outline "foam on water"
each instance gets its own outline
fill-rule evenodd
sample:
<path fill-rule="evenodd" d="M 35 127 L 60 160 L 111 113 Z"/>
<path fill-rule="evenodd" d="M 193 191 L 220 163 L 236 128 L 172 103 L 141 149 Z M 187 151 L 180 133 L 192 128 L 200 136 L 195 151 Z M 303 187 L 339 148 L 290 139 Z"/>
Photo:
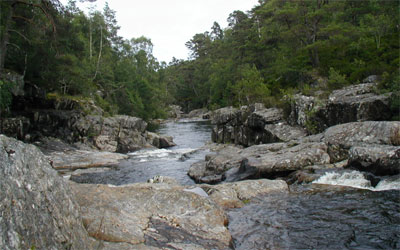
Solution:
<path fill-rule="evenodd" d="M 194 152 L 197 150 L 190 148 L 182 148 L 178 149 L 149 149 L 141 150 L 127 154 L 132 158 L 137 159 L 139 159 L 139 162 L 146 162 L 150 159 L 179 159 L 182 155 L 187 154 L 189 154 Z"/>
<path fill-rule="evenodd" d="M 392 179 L 384 179 L 379 182 L 376 187 L 372 186 L 370 181 L 365 178 L 364 174 L 358 171 L 353 171 L 349 172 L 344 172 L 340 173 L 336 172 L 328 172 L 312 183 L 321 184 L 336 185 L 353 187 L 363 189 L 367 189 L 372 191 L 395 190 L 400 190 L 400 178 Z"/>

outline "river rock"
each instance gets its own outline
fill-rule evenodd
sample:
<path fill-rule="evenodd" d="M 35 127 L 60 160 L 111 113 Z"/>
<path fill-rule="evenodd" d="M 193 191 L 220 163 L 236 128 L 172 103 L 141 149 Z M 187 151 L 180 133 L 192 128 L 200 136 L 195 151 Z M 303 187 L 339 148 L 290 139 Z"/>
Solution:
<path fill-rule="evenodd" d="M 1 213 L 0 220 L 0 249 L 92 249 L 87 232 L 83 226 L 78 207 L 69 187 L 61 177 L 53 170 L 48 161 L 35 146 L 25 144 L 16 140 L 0 135 L 0 159 L 1 163 L 0 174 L 0 208 Z"/>
<path fill-rule="evenodd" d="M 251 199 L 261 195 L 270 193 L 283 192 L 288 193 L 289 189 L 287 183 L 281 180 L 275 180 L 261 179 L 259 180 L 251 180 L 241 181 L 233 183 L 225 183 L 217 185 L 208 185 L 206 184 L 200 185 L 202 189 L 204 189 L 213 200 L 224 209 L 239 208 L 243 206 L 251 200 Z"/>
<path fill-rule="evenodd" d="M 168 116 L 169 118 L 180 119 L 183 114 L 182 107 L 181 107 L 177 105 L 169 105 L 168 109 L 169 107 Z"/>
<path fill-rule="evenodd" d="M 188 118 L 199 118 L 203 119 L 203 116 L 208 113 L 208 110 L 205 108 L 201 108 L 203 109 L 196 109 L 189 112 L 186 116 Z"/>
<path fill-rule="evenodd" d="M 377 87 L 377 82 L 368 82 L 349 86 L 332 92 L 327 99 L 318 97 L 306 96 L 299 94 L 292 97 L 291 104 L 291 111 L 288 120 L 289 124 L 294 125 L 299 125 L 306 128 L 311 133 L 322 132 L 327 128 L 339 124 L 360 121 L 378 121 L 389 120 L 394 115 L 391 110 L 390 105 L 392 93 L 380 95 L 373 92 Z"/>
<path fill-rule="evenodd" d="M 368 145 L 366 146 L 356 146 L 352 147 L 349 151 L 349 165 L 358 169 L 362 171 L 367 171 L 377 175 L 395 175 L 400 173 L 400 146 L 378 145 Z"/>
<path fill-rule="evenodd" d="M 330 164 L 330 158 L 327 152 L 328 148 L 324 142 L 312 142 L 297 144 L 297 142 L 291 142 L 287 143 L 277 143 L 256 145 L 240 150 L 241 149 L 222 151 L 215 155 L 207 157 L 205 164 L 199 163 L 193 164 L 188 174 L 198 182 L 206 182 L 210 180 L 214 183 L 225 180 L 229 182 L 242 180 L 250 178 L 259 178 L 261 177 L 274 178 L 278 176 L 287 175 L 293 171 L 300 170 L 308 166 Z"/>
<path fill-rule="evenodd" d="M 329 146 L 329 152 L 332 162 L 340 161 L 348 158 L 348 152 L 351 147 L 371 144 L 400 146 L 400 122 L 396 121 L 366 121 L 364 122 L 357 122 L 338 125 L 328 128 L 324 134 L 324 142 Z"/>
<path fill-rule="evenodd" d="M 154 146 L 158 148 L 166 148 L 174 146 L 176 146 L 177 145 L 173 142 L 173 138 L 170 136 L 162 136 L 155 133 L 149 132 L 147 132 L 147 134 L 146 138 L 149 143 Z"/>
<path fill-rule="evenodd" d="M 308 166 L 317 165 L 330 164 L 330 158 L 327 152 L 327 146 L 323 143 L 304 143 L 299 145 L 294 146 L 283 149 L 277 152 L 272 152 L 262 155 L 258 157 L 254 157 L 248 158 L 248 162 L 244 166 L 244 168 L 257 169 L 260 176 L 274 176 L 282 174 L 280 173 L 290 172 L 302 169 Z"/>
<path fill-rule="evenodd" d="M 101 151 L 85 147 L 81 149 L 66 143 L 59 139 L 55 138 L 50 138 L 46 137 L 41 139 L 42 140 L 35 143 L 46 156 L 46 157 L 51 164 L 53 168 L 61 172 L 74 171 L 78 169 L 83 169 L 99 167 L 107 167 L 117 165 L 120 161 L 129 157 L 128 155 L 116 153 Z"/>
<path fill-rule="evenodd" d="M 1 133 L 8 135 L 8 136 L 16 138 L 22 140 L 26 139 L 30 129 L 31 125 L 30 121 L 28 118 L 19 116 L 21 117 L 7 118 L 6 118 L 1 121 L 0 120 L 0 124 L 2 127 L 0 129 Z"/>
<path fill-rule="evenodd" d="M 70 183 L 73 189 L 78 202 L 82 208 L 82 212 L 84 224 L 91 236 L 97 239 L 105 241 L 109 244 L 130 244 L 132 249 L 136 249 L 136 246 L 144 246 L 166 248 L 171 245 L 189 246 L 193 245 L 208 249 L 226 249 L 230 247 L 231 237 L 227 228 L 227 218 L 223 210 L 210 199 L 191 192 L 184 191 L 182 186 L 162 183 L 141 183 L 122 186 L 114 186 Z"/>
<path fill-rule="evenodd" d="M 377 87 L 377 83 L 363 83 L 365 84 L 354 85 L 333 91 L 329 97 L 329 101 L 327 107 L 327 125 L 331 126 L 344 123 L 359 121 L 366 121 L 370 120 L 374 121 L 389 120 L 392 116 L 389 103 L 390 103 L 390 95 L 377 95 L 372 91 Z"/>
<path fill-rule="evenodd" d="M 240 109 L 236 109 L 231 107 L 219 109 L 215 111 L 212 120 L 215 125 L 212 132 L 212 141 L 219 143 L 232 143 L 247 146 L 284 141 L 288 141 L 306 136 L 306 131 L 298 126 L 296 127 L 290 125 L 284 121 L 284 113 L 282 109 L 273 108 L 267 109 L 262 105 L 255 104 L 248 107 L 244 106 Z"/>

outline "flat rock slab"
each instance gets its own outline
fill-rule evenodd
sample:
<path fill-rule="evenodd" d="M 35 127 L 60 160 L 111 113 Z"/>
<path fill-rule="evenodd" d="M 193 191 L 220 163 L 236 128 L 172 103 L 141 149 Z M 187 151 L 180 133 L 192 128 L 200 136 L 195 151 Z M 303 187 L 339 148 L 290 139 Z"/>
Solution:
<path fill-rule="evenodd" d="M 290 191 L 285 181 L 281 180 L 276 180 L 260 179 L 258 180 L 248 180 L 232 183 L 225 183 L 217 185 L 210 185 L 204 184 L 200 186 L 205 190 L 206 190 L 210 197 L 212 199 L 218 204 L 225 209 L 236 208 L 242 207 L 246 204 L 251 201 L 251 199 L 261 195 L 272 193 L 282 192 L 286 193 Z"/>
<path fill-rule="evenodd" d="M 365 122 L 356 122 L 343 124 L 334 126 L 327 129 L 324 134 L 324 141 L 329 147 L 329 154 L 334 162 L 343 160 L 348 158 L 348 152 L 351 147 L 371 144 L 400 146 L 400 122 L 396 121 L 367 121 Z"/>
<path fill-rule="evenodd" d="M 141 183 L 124 186 L 114 186 L 70 183 L 81 208 L 84 224 L 90 235 L 96 239 L 119 244 L 130 244 L 134 250 L 136 246 L 146 245 L 152 247 L 185 246 L 198 246 L 191 249 L 228 249 L 231 244 L 231 236 L 226 226 L 228 222 L 225 212 L 214 202 L 210 198 L 201 196 L 195 193 L 184 191 L 184 187 L 178 185 L 159 183 Z"/>
<path fill-rule="evenodd" d="M 58 152 L 52 152 L 46 155 L 47 157 L 52 164 L 53 168 L 57 170 L 69 171 L 73 171 L 78 169 L 82 169 L 98 167 L 102 167 L 116 165 L 122 160 L 128 158 L 128 155 L 121 154 L 108 152 L 102 152 L 79 150 L 70 150 L 72 151 Z"/>

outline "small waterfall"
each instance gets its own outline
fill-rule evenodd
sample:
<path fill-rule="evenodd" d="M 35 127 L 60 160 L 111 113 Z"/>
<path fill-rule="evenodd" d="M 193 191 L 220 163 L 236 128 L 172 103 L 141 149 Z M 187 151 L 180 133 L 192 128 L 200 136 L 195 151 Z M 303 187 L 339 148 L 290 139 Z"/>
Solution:
<path fill-rule="evenodd" d="M 371 184 L 371 181 L 365 178 L 365 176 L 362 172 L 356 171 L 349 172 L 328 172 L 312 183 L 319 184 L 323 184 L 344 186 L 355 187 L 355 188 L 366 189 L 373 191 L 394 190 L 400 190 L 400 176 L 395 176 L 387 178 L 383 178 L 374 188 Z"/>

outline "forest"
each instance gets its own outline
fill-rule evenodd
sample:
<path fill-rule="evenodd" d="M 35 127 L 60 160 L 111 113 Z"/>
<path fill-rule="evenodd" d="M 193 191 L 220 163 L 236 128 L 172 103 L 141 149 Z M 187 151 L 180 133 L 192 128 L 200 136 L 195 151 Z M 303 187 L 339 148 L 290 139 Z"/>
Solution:
<path fill-rule="evenodd" d="M 326 0 L 262 0 L 249 12 L 235 11 L 227 17 L 228 27 L 222 28 L 216 21 L 209 31 L 195 35 L 185 44 L 191 53 L 187 60 L 173 59 L 171 63 L 160 62 L 154 57 L 151 38 L 143 37 L 127 39 L 119 36 L 115 12 L 106 4 L 102 11 L 92 9 L 86 14 L 78 8 L 75 1 L 70 0 L 66 7 L 57 0 L 1 0 L 0 73 L 0 110 L 6 114 L 12 101 L 11 89 L 13 84 L 4 76 L 11 72 L 22 75 L 26 83 L 34 85 L 43 90 L 48 98 L 91 98 L 109 114 L 124 114 L 140 117 L 146 120 L 165 117 L 168 105 L 173 104 L 182 106 L 185 111 L 205 107 L 211 110 L 226 106 L 239 106 L 259 102 L 269 106 L 280 106 L 283 96 L 301 91 L 308 94 L 317 91 L 328 91 L 360 82 L 369 75 L 381 75 L 381 81 L 377 92 L 400 91 L 399 53 L 400 15 L 399 1 L 359 0 L 340 1 Z"/>

